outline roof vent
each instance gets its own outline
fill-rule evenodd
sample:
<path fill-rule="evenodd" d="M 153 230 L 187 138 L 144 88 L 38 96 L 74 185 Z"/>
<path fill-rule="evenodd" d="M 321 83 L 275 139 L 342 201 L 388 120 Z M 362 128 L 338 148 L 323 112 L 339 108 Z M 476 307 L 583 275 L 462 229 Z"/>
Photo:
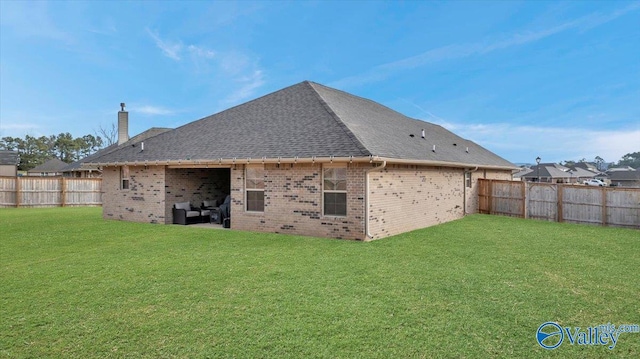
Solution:
<path fill-rule="evenodd" d="M 414 134 L 410 134 L 408 135 L 412 138 L 415 137 Z"/>
<path fill-rule="evenodd" d="M 466 147 L 466 151 L 465 149 L 466 153 L 469 153 L 469 147 Z"/>
<path fill-rule="evenodd" d="M 436 152 L 436 145 L 433 145 L 432 150 L 432 152 Z"/>
<path fill-rule="evenodd" d="M 423 128 L 421 132 L 421 136 L 424 140 L 425 138 L 425 131 Z"/>

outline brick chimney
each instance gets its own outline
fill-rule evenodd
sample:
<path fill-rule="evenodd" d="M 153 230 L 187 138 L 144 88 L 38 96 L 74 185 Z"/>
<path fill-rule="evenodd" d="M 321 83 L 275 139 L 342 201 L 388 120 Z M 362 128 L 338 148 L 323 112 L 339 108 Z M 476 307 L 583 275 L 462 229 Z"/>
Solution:
<path fill-rule="evenodd" d="M 125 111 L 125 103 L 120 103 L 121 111 L 118 112 L 118 140 L 117 144 L 120 145 L 124 143 L 129 140 L 128 127 L 128 112 Z"/>

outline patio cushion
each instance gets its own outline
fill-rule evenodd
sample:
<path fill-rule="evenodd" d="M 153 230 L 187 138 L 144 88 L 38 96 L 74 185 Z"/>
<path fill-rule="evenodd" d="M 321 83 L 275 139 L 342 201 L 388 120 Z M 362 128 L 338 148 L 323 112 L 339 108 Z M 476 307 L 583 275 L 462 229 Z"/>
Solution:
<path fill-rule="evenodd" d="M 200 211 L 193 211 L 190 210 L 186 211 L 186 216 L 189 217 L 199 217 L 200 215 Z"/>
<path fill-rule="evenodd" d="M 191 207 L 190 202 L 179 202 L 174 205 L 174 207 L 177 209 L 182 209 L 188 211 L 192 210 L 191 209 Z"/>
<path fill-rule="evenodd" d="M 205 208 L 210 208 L 217 207 L 217 200 L 204 200 L 202 204 L 202 207 Z"/>

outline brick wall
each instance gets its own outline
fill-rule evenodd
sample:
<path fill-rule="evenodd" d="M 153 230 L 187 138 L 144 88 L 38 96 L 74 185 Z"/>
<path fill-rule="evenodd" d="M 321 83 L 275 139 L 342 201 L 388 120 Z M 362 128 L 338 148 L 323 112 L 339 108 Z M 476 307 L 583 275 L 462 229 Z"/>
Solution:
<path fill-rule="evenodd" d="M 364 239 L 364 172 L 369 165 L 347 164 L 347 217 L 331 217 L 322 215 L 322 166 L 318 164 L 285 164 L 281 165 L 267 164 L 265 168 L 265 208 L 263 213 L 254 213 L 245 211 L 244 180 L 244 166 L 238 166 L 231 171 L 232 202 L 232 216 L 231 227 L 235 229 L 327 237 L 351 239 Z"/>
<path fill-rule="evenodd" d="M 103 217 L 107 219 L 114 219 L 138 222 L 165 223 L 165 193 L 164 189 L 165 179 L 165 171 L 164 166 L 129 166 L 129 190 L 120 190 L 120 167 L 106 167 L 103 171 Z"/>
<path fill-rule="evenodd" d="M 106 167 L 103 172 L 103 218 L 156 223 L 172 223 L 172 207 L 175 202 L 190 201 L 196 206 L 206 199 L 217 199 L 221 202 L 229 191 L 232 197 L 232 229 L 351 239 L 366 240 L 364 224 L 365 186 L 366 170 L 373 167 L 368 164 L 347 164 L 347 217 L 322 216 L 322 164 L 265 164 L 265 209 L 263 213 L 253 213 L 245 211 L 244 180 L 244 165 L 238 165 L 230 169 L 167 169 L 163 166 L 130 167 L 130 190 L 120 190 L 120 167 Z M 370 173 L 370 233 L 377 239 L 461 218 L 464 214 L 465 192 L 467 213 L 477 213 L 477 182 L 479 178 L 511 179 L 511 171 L 478 170 L 472 173 L 472 188 L 465 188 L 464 169 L 459 169 L 402 165 L 389 165 L 383 171 Z"/>
<path fill-rule="evenodd" d="M 471 173 L 472 177 L 472 187 L 466 189 L 466 199 L 467 213 L 470 214 L 477 213 L 479 204 L 478 189 L 478 179 L 487 179 L 508 180 L 512 180 L 512 171 L 490 170 L 484 170 L 480 169 L 475 171 Z"/>
<path fill-rule="evenodd" d="M 389 165 L 383 171 L 370 173 L 370 232 L 374 240 L 397 234 L 461 218 L 464 214 L 463 204 L 464 169 L 457 169 L 393 165 Z"/>
<path fill-rule="evenodd" d="M 165 178 L 166 180 L 165 186 L 166 200 L 163 211 L 167 224 L 173 223 L 173 216 L 172 211 L 173 205 L 177 202 L 184 202 L 189 201 L 194 206 L 199 207 L 204 200 L 218 200 L 218 204 L 222 204 L 225 198 L 230 192 L 230 169 L 226 168 L 205 169 L 203 168 L 195 168 L 193 169 L 167 169 Z"/>

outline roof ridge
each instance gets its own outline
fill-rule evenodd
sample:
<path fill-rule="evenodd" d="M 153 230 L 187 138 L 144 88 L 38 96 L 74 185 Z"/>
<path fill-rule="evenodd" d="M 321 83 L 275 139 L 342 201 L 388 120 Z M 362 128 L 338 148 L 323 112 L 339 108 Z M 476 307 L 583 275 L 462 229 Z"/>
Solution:
<path fill-rule="evenodd" d="M 307 81 L 302 82 L 311 88 L 313 92 L 327 112 L 336 122 L 343 131 L 362 153 L 364 155 L 372 155 L 371 151 L 361 142 L 351 130 L 344 122 L 335 112 L 313 85 L 319 85 L 328 88 L 330 88 L 307 80 Z"/>

